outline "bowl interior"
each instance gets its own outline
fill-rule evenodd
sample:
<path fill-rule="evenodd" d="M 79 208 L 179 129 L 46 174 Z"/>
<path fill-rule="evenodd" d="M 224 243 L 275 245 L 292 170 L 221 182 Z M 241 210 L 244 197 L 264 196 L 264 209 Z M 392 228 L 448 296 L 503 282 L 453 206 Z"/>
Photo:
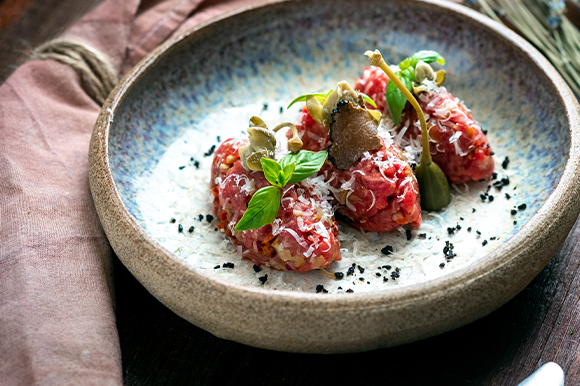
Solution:
<path fill-rule="evenodd" d="M 242 271 L 248 286 L 258 282 L 251 266 L 238 260 L 234 249 L 206 216 L 211 213 L 208 188 L 210 156 L 203 156 L 218 140 L 241 135 L 251 115 L 260 115 L 269 121 L 294 120 L 300 107 L 284 108 L 293 98 L 306 92 L 328 90 L 339 80 L 354 82 L 368 62 L 363 53 L 368 49 L 380 49 L 387 63 L 397 63 L 420 49 L 438 50 L 446 59 L 447 89 L 471 109 L 476 119 L 486 130 L 495 155 L 497 173 L 510 177 L 510 184 L 501 191 L 491 188 L 495 201 L 482 203 L 478 195 L 487 189 L 489 181 L 458 186 L 449 210 L 435 215 L 424 214 L 424 227 L 413 232 L 411 241 L 404 233 L 362 234 L 343 224 L 344 229 L 356 239 L 343 241 L 352 259 L 346 259 L 335 270 L 350 266 L 351 261 L 374 268 L 377 261 L 402 267 L 403 277 L 384 286 L 378 282 L 366 285 L 366 290 L 382 290 L 391 285 L 405 285 L 437 277 L 477 260 L 507 241 L 539 210 L 557 185 L 565 167 L 570 145 L 570 136 L 564 108 L 550 81 L 526 55 L 503 38 L 456 15 L 427 3 L 395 1 L 323 1 L 306 5 L 297 2 L 278 4 L 247 12 L 203 28 L 170 50 L 138 80 L 119 105 L 110 132 L 109 158 L 113 177 L 126 209 L 144 229 L 169 250 L 184 260 L 190 268 L 209 276 L 223 273 L 222 278 L 233 280 Z M 461 254 L 444 269 L 439 268 L 441 250 L 446 239 L 469 251 L 463 259 Z M 286 284 L 306 280 L 309 290 L 314 290 L 313 283 L 323 280 L 319 274 L 308 274 L 301 277 L 280 276 L 277 284 L 271 281 L 266 288 L 291 289 Z M 370 256 L 387 243 L 397 246 L 395 255 L 373 260 Z M 236 273 L 213 267 L 227 261 L 236 263 Z M 453 235 L 447 234 L 446 227 L 461 224 L 462 230 Z M 420 263 L 406 264 L 410 251 L 420 251 L 412 257 Z M 510 209 L 523 203 L 528 207 L 512 215 Z M 501 165 L 506 156 L 511 161 L 505 170 Z M 341 284 L 327 283 L 334 291 Z M 185 228 L 181 234 L 177 229 L 179 223 Z M 427 240 L 418 236 L 427 232 Z"/>

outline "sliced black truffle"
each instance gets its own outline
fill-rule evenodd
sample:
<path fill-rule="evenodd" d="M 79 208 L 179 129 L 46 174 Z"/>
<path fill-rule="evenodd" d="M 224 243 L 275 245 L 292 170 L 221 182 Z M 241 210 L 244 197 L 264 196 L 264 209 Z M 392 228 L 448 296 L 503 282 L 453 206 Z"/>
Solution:
<path fill-rule="evenodd" d="M 376 150 L 382 148 L 382 143 L 377 134 L 378 123 L 365 108 L 356 107 L 350 102 L 344 101 L 340 101 L 333 113 L 330 128 L 330 138 L 331 144 L 328 149 L 329 159 L 337 169 L 346 170 L 353 166 L 366 151 Z"/>

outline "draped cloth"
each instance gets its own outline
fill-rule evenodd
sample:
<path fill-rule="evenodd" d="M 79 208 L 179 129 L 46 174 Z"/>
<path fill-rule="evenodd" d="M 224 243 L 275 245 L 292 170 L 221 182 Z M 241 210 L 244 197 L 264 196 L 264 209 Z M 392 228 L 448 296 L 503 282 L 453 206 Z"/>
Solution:
<path fill-rule="evenodd" d="M 19 67 L 0 87 L 0 385 L 117 385 L 122 383 L 119 340 L 115 320 L 115 303 L 112 264 L 113 253 L 100 224 L 90 193 L 88 175 L 88 148 L 90 138 L 100 107 L 87 91 L 86 79 L 72 66 L 55 60 L 31 60 Z M 60 38 L 80 43 L 104 56 L 120 78 L 150 51 L 169 37 L 221 13 L 249 4 L 247 0 L 222 1 L 210 0 L 106 0 L 66 31 Z"/>

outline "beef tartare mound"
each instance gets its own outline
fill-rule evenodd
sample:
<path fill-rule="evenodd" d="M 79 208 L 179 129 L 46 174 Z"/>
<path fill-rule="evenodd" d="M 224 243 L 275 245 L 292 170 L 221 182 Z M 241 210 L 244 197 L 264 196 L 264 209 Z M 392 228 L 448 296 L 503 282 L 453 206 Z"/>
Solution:
<path fill-rule="evenodd" d="M 299 272 L 328 267 L 332 261 L 341 259 L 339 243 L 337 239 L 338 226 L 333 217 L 333 208 L 327 200 L 316 193 L 308 180 L 288 187 L 281 196 L 281 204 L 275 220 L 271 223 L 255 229 L 236 231 L 235 226 L 244 214 L 252 197 L 259 189 L 270 185 L 262 171 L 248 171 L 242 166 L 238 148 L 248 144 L 248 140 L 236 140 L 228 139 L 216 150 L 211 171 L 211 191 L 213 195 L 214 212 L 221 221 L 217 226 L 231 239 L 243 258 L 247 259 L 260 266 L 264 266 L 279 270 Z"/>
<path fill-rule="evenodd" d="M 438 86 L 435 80 L 426 78 L 413 89 L 424 113 L 426 114 L 430 140 L 430 152 L 434 161 L 440 166 L 448 180 L 452 183 L 462 183 L 470 181 L 478 181 L 489 177 L 493 174 L 494 166 L 491 147 L 481 127 L 474 119 L 469 109 L 442 86 Z M 382 112 L 385 120 L 389 119 L 390 113 L 387 103 L 386 91 L 388 86 L 389 80 L 385 73 L 376 67 L 367 67 L 363 71 L 354 88 L 373 97 L 377 105 L 376 109 Z M 407 142 L 411 139 L 420 144 L 421 130 L 416 111 L 407 102 L 401 114 L 398 126 L 391 122 L 387 122 L 386 127 L 393 125 L 396 132 L 402 133 L 402 141 Z"/>
<path fill-rule="evenodd" d="M 409 163 L 405 161 L 400 148 L 394 143 L 387 144 L 382 140 L 383 147 L 377 150 L 364 153 L 360 160 L 353 166 L 347 170 L 343 171 L 327 164 L 322 172 L 329 176 L 328 182 L 333 189 L 334 196 L 338 203 L 338 212 L 347 217 L 352 226 L 368 231 L 381 232 L 391 231 L 407 224 L 418 229 L 422 220 L 418 185 Z"/>

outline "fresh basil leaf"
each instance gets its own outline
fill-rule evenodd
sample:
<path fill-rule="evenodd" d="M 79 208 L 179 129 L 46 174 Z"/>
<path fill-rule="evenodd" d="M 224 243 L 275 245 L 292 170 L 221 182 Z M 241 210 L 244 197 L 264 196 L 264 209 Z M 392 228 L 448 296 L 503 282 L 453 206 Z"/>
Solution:
<path fill-rule="evenodd" d="M 361 92 L 360 93 L 360 94 L 363 98 L 364 101 L 368 103 L 372 106 L 376 108 L 377 108 L 377 106 L 373 99 L 369 97 L 369 96 Z"/>
<path fill-rule="evenodd" d="M 387 103 L 389 109 L 390 115 L 394 123 L 397 127 L 399 124 L 401 115 L 407 101 L 407 99 L 403 93 L 398 89 L 394 82 L 389 81 L 387 85 L 386 95 Z M 401 76 L 401 72 L 396 74 L 399 78 L 405 85 L 408 89 L 412 89 L 412 82 L 409 78 Z"/>
<path fill-rule="evenodd" d="M 438 53 L 434 51 L 427 50 L 423 50 L 414 54 L 410 57 L 402 61 L 399 65 L 401 71 L 405 70 L 409 68 L 413 68 L 414 69 L 419 61 L 424 61 L 422 62 L 429 63 L 436 62 L 441 65 L 445 65 L 445 59 Z"/>
<path fill-rule="evenodd" d="M 404 78 L 409 79 L 411 83 L 414 81 L 415 81 L 415 71 L 413 68 L 409 68 L 400 72 L 400 78 Z M 411 89 L 408 90 L 412 91 Z"/>
<path fill-rule="evenodd" d="M 282 168 L 287 168 L 285 167 L 293 162 L 296 166 L 294 172 L 288 183 L 293 184 L 297 183 L 319 171 L 323 165 L 327 157 L 327 151 L 315 152 L 302 150 L 295 154 L 289 153 L 280 160 L 280 164 Z"/>
<path fill-rule="evenodd" d="M 323 93 L 309 93 L 300 96 L 294 99 L 287 107 L 287 109 L 289 108 L 296 103 L 301 102 L 305 102 L 308 97 L 311 96 L 315 96 L 322 104 L 326 99 L 328 95 L 329 94 Z"/>
<path fill-rule="evenodd" d="M 440 54 L 435 51 L 425 50 L 415 53 L 412 57 L 414 62 L 414 66 L 412 67 L 415 67 L 418 62 L 421 61 L 428 63 L 436 62 L 441 65 L 445 65 L 445 60 Z"/>
<path fill-rule="evenodd" d="M 268 181 L 273 185 L 281 188 L 285 185 L 279 185 L 278 178 L 279 174 L 282 170 L 281 166 L 275 161 L 264 157 L 260 159 L 263 170 L 265 176 Z"/>
<path fill-rule="evenodd" d="M 269 186 L 260 189 L 253 195 L 243 216 L 234 228 L 237 231 L 241 231 L 259 228 L 270 223 L 276 219 L 280 205 L 281 195 L 281 189 L 275 186 Z"/>
<path fill-rule="evenodd" d="M 281 186 L 284 187 L 290 180 L 294 172 L 296 165 L 297 164 L 291 163 L 287 165 L 286 165 L 281 173 L 281 176 L 283 176 L 283 180 L 281 182 Z"/>

